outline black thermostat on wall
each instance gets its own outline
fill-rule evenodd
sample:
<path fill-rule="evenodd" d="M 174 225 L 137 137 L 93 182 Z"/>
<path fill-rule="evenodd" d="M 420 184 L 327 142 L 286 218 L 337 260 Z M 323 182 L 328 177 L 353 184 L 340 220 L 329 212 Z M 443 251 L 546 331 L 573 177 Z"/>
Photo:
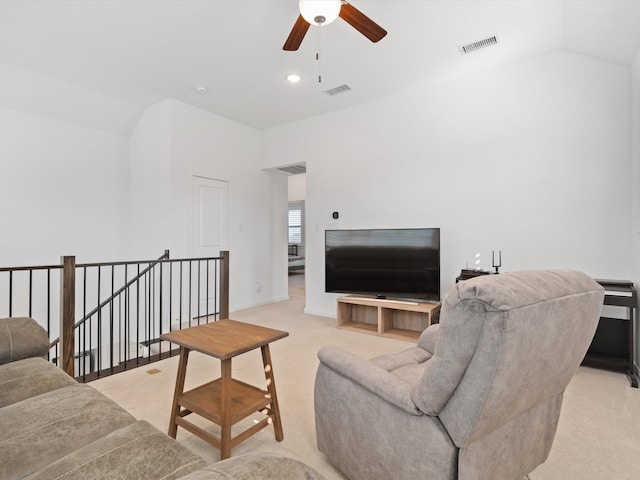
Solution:
<path fill-rule="evenodd" d="M 338 219 L 339 217 L 339 213 L 336 211 L 335 210 L 332 214 L 332 218 L 334 219 Z"/>

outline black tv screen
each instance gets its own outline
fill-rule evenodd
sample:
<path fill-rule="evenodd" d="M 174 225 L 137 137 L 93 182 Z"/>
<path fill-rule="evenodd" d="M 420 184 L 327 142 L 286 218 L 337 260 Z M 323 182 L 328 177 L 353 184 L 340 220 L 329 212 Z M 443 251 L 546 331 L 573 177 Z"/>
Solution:
<path fill-rule="evenodd" d="M 419 228 L 411 229 L 326 230 L 325 235 L 325 292 L 372 295 L 381 298 L 417 299 L 435 301 L 440 301 L 440 228 Z"/>

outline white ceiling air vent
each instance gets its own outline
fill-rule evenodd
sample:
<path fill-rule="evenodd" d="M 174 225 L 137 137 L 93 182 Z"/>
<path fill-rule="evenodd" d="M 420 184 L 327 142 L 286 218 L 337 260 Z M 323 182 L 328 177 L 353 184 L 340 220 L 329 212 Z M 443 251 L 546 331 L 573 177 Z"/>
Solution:
<path fill-rule="evenodd" d="M 491 46 L 497 45 L 499 41 L 497 34 L 492 36 L 463 45 L 457 46 L 461 54 L 464 55 L 483 48 Z"/>
<path fill-rule="evenodd" d="M 344 84 L 343 85 L 326 90 L 323 92 L 325 93 L 331 96 L 332 96 L 345 92 L 349 91 L 352 89 L 348 85 Z"/>
<path fill-rule="evenodd" d="M 306 166 L 304 165 L 291 165 L 293 166 L 282 167 L 278 168 L 278 171 L 292 175 L 306 173 Z"/>

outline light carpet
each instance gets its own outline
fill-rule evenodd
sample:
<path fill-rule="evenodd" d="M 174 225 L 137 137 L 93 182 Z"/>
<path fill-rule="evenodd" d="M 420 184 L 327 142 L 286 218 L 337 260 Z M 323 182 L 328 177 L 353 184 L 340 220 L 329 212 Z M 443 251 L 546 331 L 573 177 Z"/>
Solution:
<path fill-rule="evenodd" d="M 230 318 L 288 331 L 290 336 L 271 344 L 271 353 L 285 437 L 283 442 L 275 442 L 272 428 L 266 428 L 233 449 L 232 456 L 252 452 L 269 452 L 293 457 L 310 465 L 328 479 L 345 479 L 316 448 L 313 409 L 313 390 L 315 373 L 318 363 L 316 352 L 322 345 L 337 345 L 367 358 L 382 354 L 398 352 L 411 346 L 409 342 L 336 329 L 334 319 L 304 314 L 304 275 L 291 275 L 289 288 L 290 300 L 233 313 Z M 625 376 L 619 373 L 580 367 L 566 392 L 558 430 L 549 459 L 528 476 L 532 480 L 638 480 L 640 471 L 640 390 L 631 388 Z M 177 368 L 177 356 L 151 365 L 94 381 L 91 385 L 115 401 L 137 418 L 144 420 L 167 432 Z M 193 351 L 190 356 L 185 387 L 191 388 L 219 376 L 219 361 Z M 264 384 L 260 351 L 256 349 L 233 359 L 233 377 L 260 386 Z M 219 461 L 219 451 L 179 427 L 177 440 L 209 462 Z M 200 424 L 214 433 L 220 429 L 203 420 Z M 252 416 L 236 426 L 244 429 L 253 421 Z"/>

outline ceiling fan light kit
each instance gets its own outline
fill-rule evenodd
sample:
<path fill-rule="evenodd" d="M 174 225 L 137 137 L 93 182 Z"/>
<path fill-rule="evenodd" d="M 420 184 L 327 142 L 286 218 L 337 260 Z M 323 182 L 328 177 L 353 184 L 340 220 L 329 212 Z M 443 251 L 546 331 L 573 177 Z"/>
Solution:
<path fill-rule="evenodd" d="M 322 25 L 328 25 L 338 18 L 341 8 L 341 0 L 299 0 L 299 9 L 302 16 L 309 24 Z"/>

